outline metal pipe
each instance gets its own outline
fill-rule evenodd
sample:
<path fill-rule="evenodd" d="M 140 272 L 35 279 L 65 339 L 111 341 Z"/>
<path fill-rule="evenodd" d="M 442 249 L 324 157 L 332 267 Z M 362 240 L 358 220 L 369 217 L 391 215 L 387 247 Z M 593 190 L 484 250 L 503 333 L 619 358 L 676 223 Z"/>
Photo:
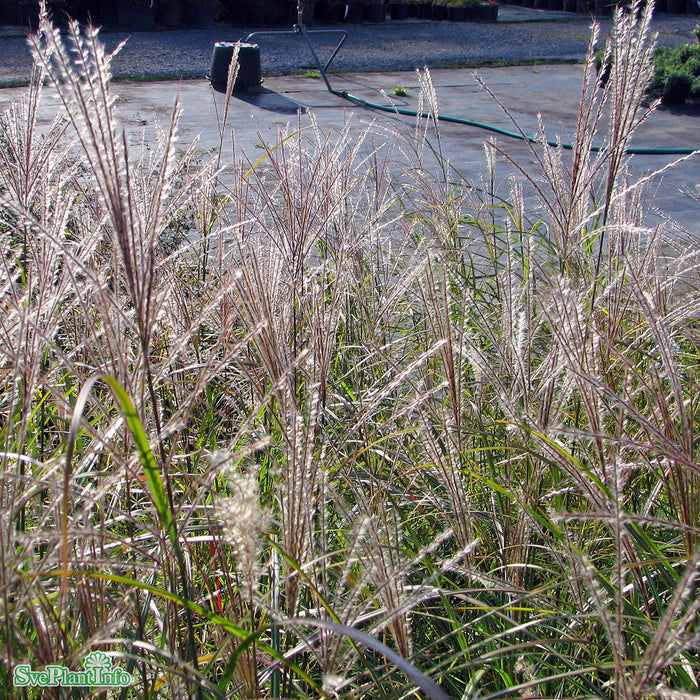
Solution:
<path fill-rule="evenodd" d="M 346 40 L 348 35 L 347 30 L 335 29 L 329 29 L 311 30 L 307 29 L 303 21 L 301 0 L 297 1 L 297 22 L 291 30 L 263 30 L 250 33 L 244 40 L 247 44 L 256 37 L 269 36 L 301 36 L 305 41 L 324 81 L 329 92 L 335 93 L 327 77 L 326 73 L 342 47 Z M 320 59 L 311 41 L 311 34 L 330 34 L 341 35 L 338 42 L 326 63 L 322 64 Z"/>

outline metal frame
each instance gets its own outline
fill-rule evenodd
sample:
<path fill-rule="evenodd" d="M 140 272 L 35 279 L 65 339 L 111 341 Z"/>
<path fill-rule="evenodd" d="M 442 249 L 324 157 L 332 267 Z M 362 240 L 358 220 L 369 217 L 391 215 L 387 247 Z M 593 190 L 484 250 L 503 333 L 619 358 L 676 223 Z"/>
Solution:
<path fill-rule="evenodd" d="M 294 36 L 301 36 L 306 42 L 314 60 L 329 91 L 335 93 L 331 86 L 327 77 L 326 72 L 339 52 L 348 36 L 348 32 L 342 29 L 312 30 L 307 29 L 303 22 L 302 15 L 301 0 L 297 4 L 297 23 L 289 30 L 269 30 L 257 31 L 250 34 L 243 41 L 248 42 L 257 37 L 264 36 L 279 36 L 283 35 Z M 340 38 L 330 57 L 325 64 L 322 64 L 320 59 L 312 44 L 310 34 L 331 34 L 340 35 Z"/>

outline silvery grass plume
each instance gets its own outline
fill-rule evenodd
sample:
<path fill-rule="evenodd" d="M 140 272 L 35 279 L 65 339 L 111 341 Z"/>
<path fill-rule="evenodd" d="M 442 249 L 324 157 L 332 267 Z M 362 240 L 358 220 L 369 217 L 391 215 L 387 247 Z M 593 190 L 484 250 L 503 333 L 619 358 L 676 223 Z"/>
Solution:
<path fill-rule="evenodd" d="M 621 212 L 630 212 L 624 203 L 631 193 L 643 186 L 645 178 L 631 188 L 623 185 L 628 159 L 626 152 L 638 128 L 654 110 L 656 103 L 645 106 L 644 99 L 646 89 L 654 72 L 653 59 L 656 37 L 651 28 L 653 3 L 635 3 L 628 13 L 618 6 L 613 29 L 605 44 L 604 65 L 611 64 L 610 79 L 601 87 L 593 59 L 601 29 L 594 24 L 587 57 L 585 62 L 579 115 L 570 153 L 559 147 L 543 147 L 530 143 L 529 149 L 537 164 L 536 172 L 515 162 L 501 146 L 495 145 L 496 150 L 510 160 L 533 188 L 548 219 L 552 244 L 557 247 L 563 264 L 577 265 L 576 259 L 569 260 L 580 251 L 580 243 L 588 238 L 597 238 L 606 225 L 613 222 L 612 217 L 616 207 Z M 546 126 L 540 123 L 538 142 L 547 143 Z"/>
<path fill-rule="evenodd" d="M 207 683 L 197 669 L 192 617 L 166 596 L 150 604 L 131 594 L 142 580 L 192 600 L 192 580 L 207 562 L 198 545 L 182 545 L 178 535 L 203 528 L 202 505 L 208 481 L 199 464 L 200 445 L 189 429 L 204 391 L 242 346 L 227 330 L 226 291 L 219 279 L 204 273 L 186 234 L 194 194 L 207 189 L 216 172 L 210 165 L 195 166 L 192 149 L 175 159 L 176 123 L 158 133 L 158 146 L 148 157 L 133 157 L 115 111 L 107 56 L 94 31 L 70 24 L 68 49 L 42 9 L 39 34 L 32 39 L 37 67 L 27 98 L 4 113 L 0 122 L 2 234 L 9 244 L 3 260 L 3 323 L 7 368 L 16 367 L 16 381 L 5 382 L 2 500 L 8 511 L 2 539 L 4 608 L 3 653 L 10 668 L 20 648 L 37 665 L 77 659 L 92 645 L 118 644 L 141 663 L 140 681 L 148 688 L 160 672 L 149 666 L 141 647 L 122 642 L 155 629 L 173 668 L 184 668 L 185 688 Z M 136 401 L 128 427 L 144 427 L 157 450 L 166 500 L 155 503 L 120 417 L 101 388 L 92 393 L 83 412 L 83 432 L 72 464 L 63 464 L 64 429 L 81 380 L 100 374 L 116 377 Z M 58 521 L 67 517 L 69 575 L 78 585 L 57 601 Z M 57 91 L 63 108 L 47 133 L 39 136 L 36 118 L 45 79 Z M 163 513 L 177 512 L 177 540 L 163 538 Z"/>
<path fill-rule="evenodd" d="M 660 245 L 661 233 L 643 229 L 635 197 L 643 183 L 630 183 L 624 169 L 630 137 L 649 112 L 641 103 L 651 71 L 650 13 L 637 7 L 629 17 L 618 13 L 609 49 L 620 73 L 603 91 L 592 72 L 592 50 L 586 67 L 581 116 L 572 156 L 554 147 L 530 145 L 543 167 L 538 177 L 524 167 L 520 170 L 534 188 L 545 212 L 543 224 L 532 226 L 505 206 L 506 219 L 500 231 L 466 210 L 456 228 L 464 257 L 472 262 L 473 237 L 482 240 L 481 266 L 462 272 L 442 254 L 427 268 L 421 297 L 433 336 L 466 345 L 466 351 L 446 357 L 435 379 L 443 379 L 453 405 L 454 375 L 463 376 L 463 467 L 470 476 L 470 519 L 485 549 L 462 568 L 465 578 L 501 594 L 502 614 L 512 615 L 510 626 L 499 624 L 486 607 L 478 625 L 513 638 L 513 644 L 543 643 L 551 656 L 559 653 L 538 635 L 538 621 L 523 612 L 531 605 L 548 607 L 549 594 L 570 596 L 579 611 L 562 636 L 602 633 L 605 663 L 578 650 L 572 659 L 584 684 L 602 676 L 620 697 L 638 698 L 650 693 L 661 674 L 677 687 L 692 687 L 698 670 L 689 651 L 697 639 L 692 598 L 697 565 L 698 513 L 688 501 L 697 502 L 698 486 L 693 433 L 698 296 L 696 255 L 676 239 L 677 258 L 670 263 Z M 455 452 L 449 430 L 431 414 L 434 436 L 427 444 L 439 465 Z M 523 681 L 510 690 L 552 692 L 556 685 L 545 673 L 533 675 L 529 662 L 520 668 Z M 667 579 L 663 601 L 652 589 L 666 567 L 656 556 L 677 551 L 680 565 Z M 603 123 L 608 123 L 607 140 L 598 155 L 590 154 L 591 137 Z M 578 572 L 557 586 L 555 570 Z M 662 641 L 671 624 L 678 634 L 666 647 Z M 493 486 L 490 497 L 479 496 L 479 482 Z M 463 593 L 474 606 L 481 597 L 472 589 Z M 587 663 L 604 667 L 598 676 L 585 670 Z M 466 309 L 464 314 L 445 314 L 452 305 Z M 632 629 L 646 630 L 635 639 Z"/>
<path fill-rule="evenodd" d="M 259 557 L 261 549 L 261 537 L 266 528 L 266 518 L 259 500 L 258 476 L 255 472 L 243 473 L 234 470 L 229 466 L 226 473 L 229 496 L 217 498 L 217 506 L 218 516 L 221 521 L 224 540 L 231 548 L 239 572 L 252 600 L 260 573 Z M 221 457 L 215 456 L 215 462 L 225 461 Z"/>
<path fill-rule="evenodd" d="M 80 301 L 102 320 L 84 330 L 98 334 L 87 346 L 102 349 L 102 355 L 90 359 L 101 369 L 119 378 L 143 406 L 148 400 L 156 431 L 163 434 L 178 427 L 190 401 L 198 397 L 209 375 L 225 364 L 225 357 L 212 350 L 227 337 L 227 317 L 221 315 L 221 305 L 226 303 L 226 291 L 201 263 L 209 247 L 216 249 L 218 238 L 211 225 L 196 228 L 200 240 L 189 240 L 193 204 L 210 197 L 215 173 L 212 162 L 197 166 L 194 145 L 176 156 L 178 108 L 175 104 L 171 124 L 157 131 L 157 148 L 134 155 L 115 111 L 115 98 L 110 85 L 110 56 L 106 55 L 94 28 L 84 29 L 72 22 L 69 32 L 70 52 L 43 13 L 39 33 L 34 42 L 36 60 L 57 91 L 81 147 L 97 200 L 99 217 L 95 222 L 104 237 L 98 271 L 90 270 L 92 304 Z M 186 377 L 197 377 L 197 381 L 177 396 L 176 407 L 159 396 L 159 384 Z M 222 326 L 220 334 L 210 334 L 202 344 L 202 332 L 215 318 Z M 182 370 L 193 362 L 205 365 L 193 373 Z"/>
<path fill-rule="evenodd" d="M 146 155 L 132 148 L 117 118 L 106 56 L 95 31 L 71 26 L 67 49 L 45 15 L 34 43 L 39 73 L 26 98 L 0 118 L 0 233 L 6 246 L 2 266 L 0 432 L 3 448 L 0 478 L 0 654 L 4 664 L 78 663 L 94 647 L 111 654 L 135 676 L 135 694 L 187 697 L 412 697 L 427 668 L 441 696 L 681 697 L 697 685 L 698 478 L 696 388 L 698 295 L 698 253 L 679 236 L 670 247 L 663 231 L 645 231 L 635 207 L 636 185 L 625 173 L 625 143 L 645 112 L 638 102 L 649 66 L 649 15 L 617 16 L 611 47 L 621 75 L 601 92 L 588 58 L 574 153 L 533 145 L 540 171 L 521 167 L 543 206 L 531 213 L 526 185 L 512 182 L 508 200 L 497 197 L 497 145 L 488 145 L 488 177 L 477 185 L 462 180 L 442 161 L 426 166 L 438 105 L 427 74 L 421 78 L 432 118 L 419 123 L 410 138 L 381 127 L 324 134 L 313 119 L 294 123 L 252 163 L 239 154 L 212 164 L 189 149 L 176 158 L 177 114 Z M 45 77 L 62 100 L 58 119 L 41 140 L 35 118 Z M 243 470 L 225 480 L 219 470 L 222 455 Z M 604 152 L 588 153 L 594 134 L 608 134 Z"/>
<path fill-rule="evenodd" d="M 267 528 L 267 517 L 260 503 L 258 475 L 255 471 L 241 472 L 232 465 L 230 456 L 218 453 L 212 456 L 214 467 L 219 469 L 226 480 L 226 496 L 219 496 L 215 502 L 216 512 L 221 523 L 222 541 L 230 548 L 242 592 L 241 598 L 232 600 L 231 605 L 236 609 L 230 613 L 236 616 L 246 625 L 250 624 L 252 630 L 256 625 L 255 620 L 259 613 L 258 609 L 259 595 L 258 588 L 264 565 L 260 560 L 263 555 L 262 537 Z M 237 665 L 236 674 L 242 686 L 244 697 L 256 698 L 260 696 L 260 685 L 258 681 L 257 654 L 254 646 L 251 651 L 246 652 Z"/>
<path fill-rule="evenodd" d="M 380 503 L 371 503 L 361 488 L 350 494 L 336 484 L 363 472 L 363 432 L 378 440 L 406 408 L 400 399 L 395 412 L 387 409 L 405 376 L 385 372 L 392 342 L 388 336 L 395 307 L 402 304 L 402 285 L 396 286 L 391 250 L 406 244 L 391 226 L 390 184 L 382 179 L 382 156 L 365 145 L 364 136 L 352 141 L 349 130 L 332 137 L 322 135 L 312 121 L 310 130 L 286 136 L 281 145 L 267 152 L 266 163 L 252 171 L 245 188 L 232 193 L 234 212 L 241 220 L 228 262 L 233 270 L 242 323 L 262 328 L 251 348 L 250 384 L 266 404 L 264 422 L 273 439 L 264 467 L 271 479 L 275 514 L 279 519 L 277 540 L 284 559 L 282 574 L 284 583 L 281 600 L 267 602 L 275 614 L 293 617 L 309 604 L 315 615 L 329 615 L 348 624 L 368 623 L 378 631 L 391 627 L 407 653 L 411 648 L 404 620 L 407 606 L 401 591 L 404 564 L 395 559 L 389 572 L 378 541 L 373 562 L 363 562 L 357 553 L 368 544 L 369 525 Z M 317 654 L 325 673 L 341 673 L 355 654 L 339 639 L 323 632 Z M 361 388 L 366 377 L 364 405 L 359 408 L 341 386 Z M 388 260 L 386 280 L 376 263 Z M 380 322 L 374 310 L 379 304 L 387 323 Z"/>

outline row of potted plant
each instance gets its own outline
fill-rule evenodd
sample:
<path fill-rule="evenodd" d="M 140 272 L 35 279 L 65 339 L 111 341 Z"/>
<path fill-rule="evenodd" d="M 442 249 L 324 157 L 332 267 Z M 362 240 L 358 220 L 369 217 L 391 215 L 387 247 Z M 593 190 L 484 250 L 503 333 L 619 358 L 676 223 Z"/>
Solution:
<path fill-rule="evenodd" d="M 618 4 L 630 5 L 631 0 L 501 0 L 497 2 L 491 0 L 386 0 L 382 3 L 376 0 L 308 0 L 307 5 L 316 7 L 315 16 L 310 13 L 306 15 L 309 19 L 313 16 L 320 21 L 380 21 L 388 17 L 398 20 L 414 17 L 431 20 L 497 20 L 498 4 L 508 4 L 558 11 L 576 12 L 585 14 L 610 15 Z M 700 0 L 655 0 L 656 11 L 680 14 L 700 14 Z"/>
<path fill-rule="evenodd" d="M 628 5 L 631 3 L 627 0 L 521 0 L 499 0 L 503 3 L 508 2 L 509 4 L 553 11 L 561 11 L 610 16 L 618 4 Z M 655 0 L 655 11 L 676 14 L 691 14 L 696 15 L 700 14 L 700 7 L 697 0 Z"/>
<path fill-rule="evenodd" d="M 58 23 L 68 16 L 102 25 L 114 25 L 137 29 L 151 29 L 159 26 L 170 28 L 181 26 L 209 26 L 218 18 L 228 22 L 258 26 L 270 24 L 293 24 L 296 20 L 297 0 L 46 0 L 54 18 Z M 303 16 L 305 22 L 320 21 L 341 22 L 382 21 L 389 17 L 395 21 L 411 17 L 432 20 L 469 20 L 496 21 L 498 14 L 498 5 L 494 1 L 462 0 L 303 0 Z M 500 2 L 542 9 L 555 10 L 601 15 L 611 15 L 617 0 L 500 0 Z M 15 24 L 26 25 L 35 21 L 38 14 L 38 0 L 0 0 L 0 24 Z M 697 0 L 655 0 L 656 12 L 699 14 L 700 10 Z"/>
<path fill-rule="evenodd" d="M 182 25 L 199 26 L 213 24 L 220 10 L 219 0 L 47 0 L 47 7 L 55 22 L 59 24 L 63 22 L 69 17 L 84 21 L 90 21 L 98 25 L 114 25 L 137 29 L 149 29 L 157 26 L 174 27 Z M 24 25 L 33 24 L 38 16 L 39 0 L 0 0 L 0 24 L 15 24 Z"/>
<path fill-rule="evenodd" d="M 432 2 L 425 0 L 403 0 L 384 2 L 372 0 L 318 0 L 315 3 L 315 19 L 322 21 L 345 21 L 350 23 L 364 21 L 383 21 L 388 17 L 394 20 L 400 20 L 414 17 L 422 19 L 463 21 L 470 20 L 496 21 L 499 6 L 493 0 L 486 2 L 479 0 L 436 0 Z"/>
<path fill-rule="evenodd" d="M 69 16 L 82 21 L 90 21 L 99 25 L 114 25 L 134 29 L 149 29 L 159 26 L 170 28 L 183 25 L 194 26 L 208 26 L 218 19 L 244 24 L 293 23 L 296 19 L 297 0 L 47 0 L 48 8 L 56 22 L 61 23 Z M 0 24 L 15 24 L 26 25 L 34 22 L 38 14 L 38 0 L 0 0 Z"/>
<path fill-rule="evenodd" d="M 484 2 L 477 0 L 443 0 L 439 2 L 432 3 L 432 19 L 456 21 L 496 21 L 498 17 L 498 3 L 491 0 Z"/>
<path fill-rule="evenodd" d="M 234 23 L 262 26 L 269 24 L 293 24 L 297 18 L 297 0 L 46 0 L 54 21 L 60 23 L 68 16 L 99 25 L 110 25 L 139 30 L 153 29 L 157 26 L 172 28 L 180 26 L 208 26 L 218 19 Z M 388 18 L 401 19 L 409 17 L 442 20 L 496 20 L 498 10 L 497 5 L 476 0 L 389 0 L 303 0 L 303 16 L 306 23 L 314 21 L 349 22 L 380 22 Z M 38 0 L 0 0 L 0 24 L 32 24 L 38 15 Z"/>
<path fill-rule="evenodd" d="M 387 5 L 383 1 L 377 0 L 315 0 L 307 4 L 308 9 L 305 19 L 311 18 L 324 22 L 347 22 L 351 23 L 384 21 L 387 16 Z"/>

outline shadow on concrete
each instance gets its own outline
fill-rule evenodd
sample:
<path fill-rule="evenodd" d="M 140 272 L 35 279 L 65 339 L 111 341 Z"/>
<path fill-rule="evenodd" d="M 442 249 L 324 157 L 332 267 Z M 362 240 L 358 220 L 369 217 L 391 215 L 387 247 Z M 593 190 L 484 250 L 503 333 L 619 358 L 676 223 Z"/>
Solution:
<path fill-rule="evenodd" d="M 234 92 L 232 97 L 266 111 L 274 112 L 284 114 L 297 114 L 300 110 L 303 114 L 306 110 L 305 106 L 280 93 L 265 88 L 261 88 L 253 92 Z"/>

